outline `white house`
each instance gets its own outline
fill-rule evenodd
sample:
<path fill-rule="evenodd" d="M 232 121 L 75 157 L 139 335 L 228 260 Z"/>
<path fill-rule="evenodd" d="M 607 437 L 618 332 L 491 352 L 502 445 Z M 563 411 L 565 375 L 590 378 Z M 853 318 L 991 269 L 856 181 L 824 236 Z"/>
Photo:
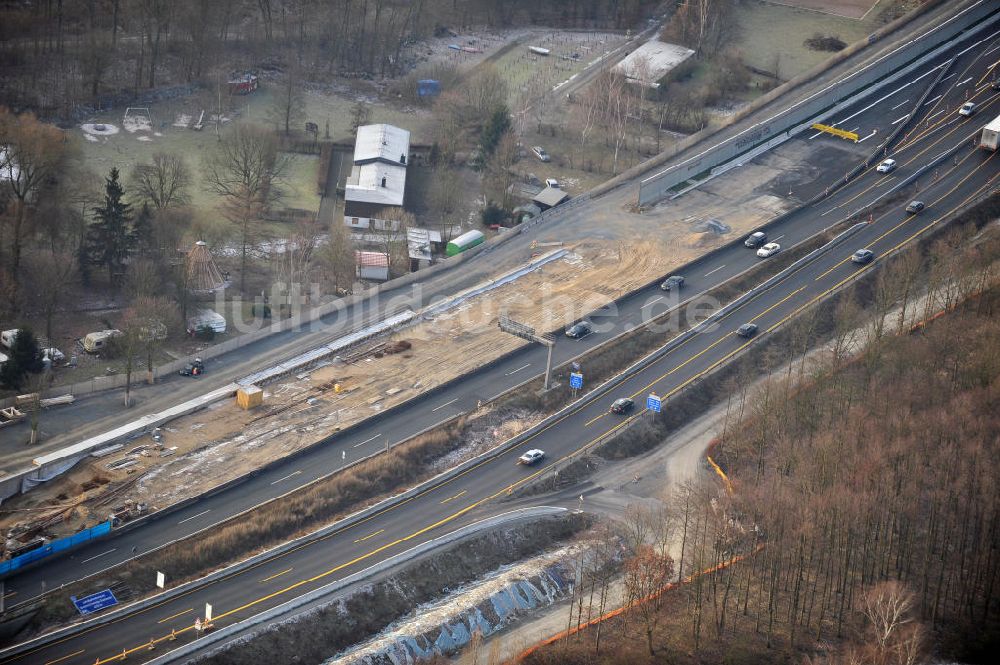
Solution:
<path fill-rule="evenodd" d="M 395 227 L 399 222 L 383 219 L 378 216 L 383 209 L 403 206 L 405 191 L 407 157 L 409 153 L 409 132 L 391 125 L 379 124 L 358 127 L 352 170 L 345 187 L 345 224 L 349 227 L 359 229 Z"/>

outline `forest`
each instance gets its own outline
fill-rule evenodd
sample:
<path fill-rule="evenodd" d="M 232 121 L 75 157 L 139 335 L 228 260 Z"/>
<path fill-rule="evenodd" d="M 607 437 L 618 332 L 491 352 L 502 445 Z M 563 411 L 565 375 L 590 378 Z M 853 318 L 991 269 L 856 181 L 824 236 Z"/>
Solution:
<path fill-rule="evenodd" d="M 634 553 L 623 562 L 627 611 L 528 655 L 526 663 L 775 662 L 909 664 L 944 658 L 967 662 L 992 662 L 998 639 L 1000 560 L 1000 486 L 992 466 L 1000 443 L 1000 291 L 995 282 L 1000 243 L 995 223 L 985 235 L 965 226 L 936 241 L 926 260 L 915 248 L 854 295 L 873 304 L 862 316 L 853 297 L 840 300 L 825 352 L 807 364 L 803 331 L 820 327 L 815 315 L 800 322 L 782 353 L 772 349 L 771 369 L 762 383 L 736 378 L 731 383 L 725 429 L 712 447 L 706 476 L 666 499 L 662 510 L 634 509 L 619 534 Z M 568 625 L 583 624 L 604 612 L 610 562 L 597 556 L 587 570 Z M 674 575 L 686 581 L 673 590 L 658 592 Z M 929 287 L 931 296 L 920 299 L 918 283 Z"/>
<path fill-rule="evenodd" d="M 44 0 L 36 3 L 0 2 L 0 99 L 13 108 L 68 121 L 92 107 L 120 104 L 156 87 L 211 82 L 231 71 L 252 68 L 278 70 L 298 67 L 314 80 L 325 75 L 397 76 L 409 67 L 402 55 L 403 46 L 426 36 L 445 33 L 452 27 L 487 25 L 501 28 L 523 23 L 572 28 L 624 28 L 633 25 L 654 3 L 649 0 L 559 0 L 552 2 L 475 0 L 132 0 Z"/>

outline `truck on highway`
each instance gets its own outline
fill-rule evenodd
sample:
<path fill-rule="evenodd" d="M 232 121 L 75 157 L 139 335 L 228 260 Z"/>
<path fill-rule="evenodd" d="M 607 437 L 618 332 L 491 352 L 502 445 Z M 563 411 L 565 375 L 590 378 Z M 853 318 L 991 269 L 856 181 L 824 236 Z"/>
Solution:
<path fill-rule="evenodd" d="M 979 148 L 995 151 L 1000 145 L 1000 120 L 999 116 L 983 127 L 979 144 Z"/>

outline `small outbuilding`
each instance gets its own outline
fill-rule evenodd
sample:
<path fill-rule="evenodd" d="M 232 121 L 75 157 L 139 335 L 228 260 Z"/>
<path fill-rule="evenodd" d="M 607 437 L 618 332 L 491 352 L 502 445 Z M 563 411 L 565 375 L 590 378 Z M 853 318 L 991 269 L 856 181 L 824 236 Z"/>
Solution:
<path fill-rule="evenodd" d="M 541 211 L 545 211 L 562 203 L 570 198 L 568 194 L 563 190 L 556 187 L 548 186 L 532 198 L 532 201 L 538 206 Z"/>
<path fill-rule="evenodd" d="M 375 281 L 385 281 L 389 279 L 389 255 L 382 252 L 356 250 L 355 254 L 357 273 L 360 279 Z"/>

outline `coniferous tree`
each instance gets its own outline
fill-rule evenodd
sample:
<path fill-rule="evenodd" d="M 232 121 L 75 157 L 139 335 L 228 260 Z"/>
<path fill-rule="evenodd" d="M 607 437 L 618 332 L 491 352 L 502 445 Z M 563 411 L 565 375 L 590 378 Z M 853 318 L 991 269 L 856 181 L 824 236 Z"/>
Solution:
<path fill-rule="evenodd" d="M 110 282 L 114 284 L 117 278 L 124 274 L 128 254 L 136 239 L 131 228 L 131 205 L 123 201 L 124 190 L 119 180 L 119 172 L 117 168 L 112 168 L 106 180 L 104 203 L 93 210 L 95 221 L 88 229 L 87 242 L 89 258 L 92 263 L 103 266 L 107 269 Z"/>
<path fill-rule="evenodd" d="M 42 370 L 41 352 L 37 339 L 30 328 L 22 327 L 14 339 L 8 359 L 0 369 L 0 383 L 9 388 L 20 389 L 28 372 L 36 373 Z"/>

